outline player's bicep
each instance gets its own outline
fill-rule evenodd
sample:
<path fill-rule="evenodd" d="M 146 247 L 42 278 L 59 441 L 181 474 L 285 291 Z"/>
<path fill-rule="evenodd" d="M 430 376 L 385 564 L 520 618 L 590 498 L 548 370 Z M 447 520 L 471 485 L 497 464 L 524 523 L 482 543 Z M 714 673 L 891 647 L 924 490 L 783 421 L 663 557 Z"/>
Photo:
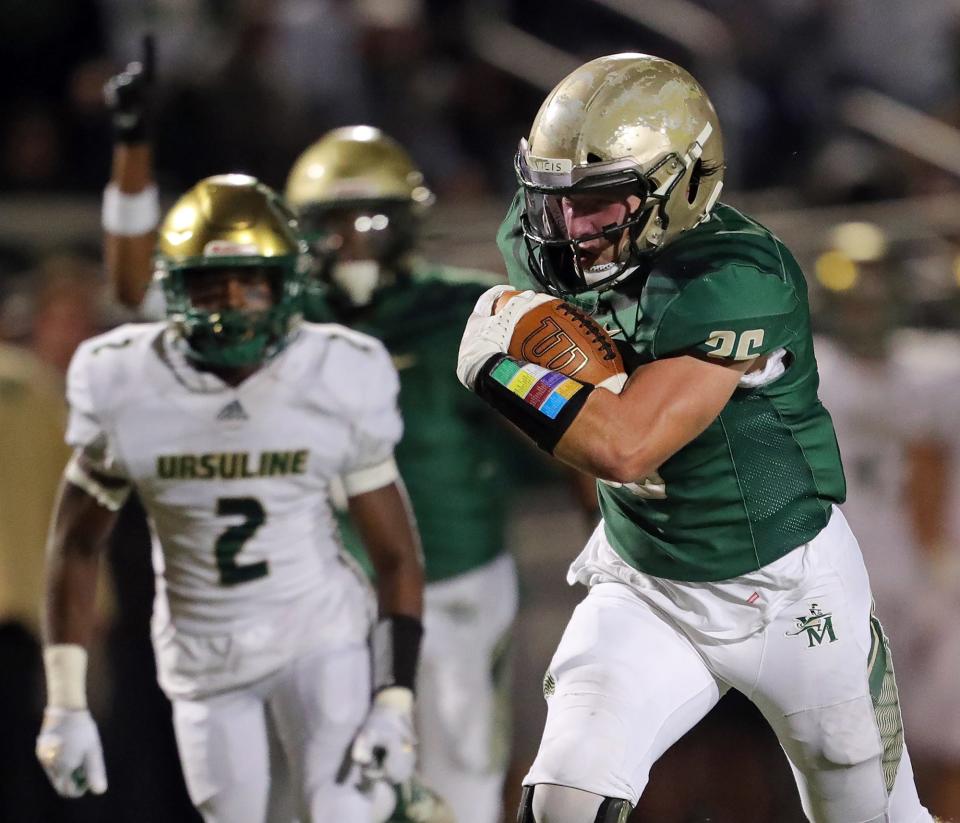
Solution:
<path fill-rule="evenodd" d="M 645 427 L 637 430 L 660 444 L 658 451 L 667 453 L 665 459 L 699 435 L 720 413 L 736 389 L 742 376 L 752 367 L 754 360 L 711 359 L 698 355 L 682 355 L 656 361 L 636 369 L 621 394 L 626 419 Z"/>
<path fill-rule="evenodd" d="M 720 413 L 736 389 L 742 376 L 754 361 L 709 360 L 700 356 L 681 355 L 652 362 L 636 369 L 619 395 L 601 391 L 595 391 L 558 445 L 555 454 L 561 459 L 588 470 L 603 479 L 630 482 L 654 472 L 671 456 L 703 432 Z"/>

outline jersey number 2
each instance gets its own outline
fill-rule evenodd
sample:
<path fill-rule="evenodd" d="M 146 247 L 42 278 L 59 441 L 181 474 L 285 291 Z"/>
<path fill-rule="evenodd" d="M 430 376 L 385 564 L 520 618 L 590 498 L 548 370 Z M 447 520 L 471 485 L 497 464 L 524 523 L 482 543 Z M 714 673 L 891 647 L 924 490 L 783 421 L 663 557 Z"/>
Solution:
<path fill-rule="evenodd" d="M 243 516 L 244 522 L 228 527 L 218 538 L 215 547 L 215 554 L 221 585 L 230 586 L 244 583 L 266 576 L 269 572 L 268 562 L 264 561 L 243 565 L 236 563 L 236 557 L 244 545 L 255 533 L 266 520 L 266 513 L 262 505 L 256 498 L 245 497 L 241 498 L 218 498 L 217 503 L 217 516 Z"/>

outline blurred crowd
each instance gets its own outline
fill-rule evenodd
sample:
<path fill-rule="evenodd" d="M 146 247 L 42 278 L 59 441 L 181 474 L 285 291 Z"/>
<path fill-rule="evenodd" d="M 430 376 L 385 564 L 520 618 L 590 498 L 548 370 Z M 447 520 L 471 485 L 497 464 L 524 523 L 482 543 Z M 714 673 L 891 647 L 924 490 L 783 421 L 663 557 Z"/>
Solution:
<path fill-rule="evenodd" d="M 960 610 L 960 436 L 960 366 L 960 198 L 960 150 L 932 163 L 922 133 L 905 128 L 927 116 L 960 125 L 960 4 L 954 0 L 669 0 L 649 2 L 408 0 L 18 0 L 5 4 L 0 37 L 0 90 L 0 207 L 14 217 L 19 204 L 79 195 L 94 208 L 109 174 L 110 131 L 100 91 L 106 78 L 141 55 L 143 33 L 156 35 L 158 93 L 153 121 L 159 184 L 168 198 L 210 173 L 245 170 L 279 186 L 298 152 L 331 127 L 362 122 L 379 126 L 407 147 L 438 195 L 447 251 L 457 256 L 457 218 L 464 203 L 506 204 L 514 186 L 511 157 L 544 94 L 522 53 L 528 41 L 557 62 L 556 81 L 571 63 L 618 50 L 650 51 L 686 65 L 710 91 L 724 124 L 733 203 L 742 198 L 794 247 L 806 268 L 831 368 L 824 388 L 840 432 L 869 433 L 862 462 L 846 461 L 852 489 L 863 488 L 865 525 L 882 513 L 898 526 L 863 547 L 876 584 L 881 620 L 886 609 L 903 639 L 903 694 L 921 793 L 934 812 L 960 815 L 960 668 L 955 626 Z M 111 555 L 112 584 L 104 597 L 103 656 L 97 668 L 113 798 L 84 800 L 67 813 L 46 786 L 31 753 L 43 706 L 37 626 L 45 532 L 62 463 L 63 377 L 79 341 L 133 317 L 106 296 L 96 226 L 56 240 L 18 231 L 15 219 L 0 228 L 0 658 L 0 766 L 0 821 L 183 821 L 195 819 L 183 791 L 165 705 L 154 682 L 146 629 L 152 586 L 143 520 L 134 509 L 124 515 Z M 763 761 L 776 747 L 739 746 L 740 739 L 766 735 L 750 708 L 735 701 L 661 763 L 661 788 L 696 773 L 698 789 L 650 794 L 634 817 L 659 823 L 732 820 L 785 821 L 801 819 L 786 766 Z M 850 101 L 869 90 L 908 108 L 897 139 L 880 139 L 869 112 L 859 123 Z M 574 541 L 527 585 L 534 605 L 539 579 L 560 576 L 579 545 Z M 706 749 L 753 752 L 718 773 L 703 773 Z M 541 713 L 536 681 L 515 683 L 518 712 Z M 874 218 L 872 228 L 836 233 L 861 206 Z M 493 64 L 481 40 L 495 36 L 515 46 Z M 877 479 L 887 479 L 888 497 L 870 497 Z M 532 742 L 519 741 L 517 777 Z M 906 391 L 917 416 L 891 397 Z M 896 360 L 895 377 L 870 378 Z M 881 326 L 865 330 L 856 323 L 868 314 Z M 526 604 L 519 620 L 544 620 Z M 912 205 L 882 209 L 877 205 L 898 198 Z"/>
<path fill-rule="evenodd" d="M 328 129 L 349 122 L 372 122 L 408 146 L 440 194 L 505 193 L 513 186 L 508 158 L 547 88 L 533 88 L 524 67 L 521 41 L 504 40 L 498 66 L 485 60 L 482 40 L 521 30 L 562 63 L 620 50 L 648 50 L 691 67 L 723 112 L 734 183 L 743 188 L 791 185 L 820 200 L 911 193 L 918 184 L 911 175 L 890 173 L 892 158 L 857 134 L 844 117 L 844 95 L 857 86 L 876 90 L 929 114 L 957 119 L 957 5 L 949 0 L 924 0 L 908 7 L 893 0 L 700 0 L 671 0 L 655 5 L 569 0 L 541 3 L 416 0 L 131 0 L 37 0 L 7 4 L 0 42 L 0 68 L 17 80 L 0 90 L 0 186 L 5 191 L 98 190 L 107 173 L 107 132 L 100 92 L 103 81 L 125 62 L 139 58 L 143 33 L 156 34 L 161 95 L 155 115 L 161 179 L 176 191 L 221 168 L 256 170 L 263 179 L 279 181 L 303 146 Z"/>

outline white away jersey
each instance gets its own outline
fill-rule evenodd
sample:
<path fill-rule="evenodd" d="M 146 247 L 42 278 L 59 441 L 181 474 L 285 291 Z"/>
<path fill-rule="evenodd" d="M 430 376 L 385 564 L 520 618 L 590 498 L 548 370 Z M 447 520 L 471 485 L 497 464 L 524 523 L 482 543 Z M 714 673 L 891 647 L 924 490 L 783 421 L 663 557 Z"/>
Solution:
<path fill-rule="evenodd" d="M 398 379 L 386 351 L 378 341 L 336 325 L 305 324 L 283 352 L 236 388 L 190 366 L 165 323 L 127 325 L 85 342 L 74 356 L 68 375 L 68 443 L 94 456 L 105 473 L 128 479 L 138 491 L 148 513 L 154 537 L 154 564 L 157 580 L 154 627 L 162 685 L 174 694 L 208 691 L 267 673 L 298 642 L 340 642 L 365 635 L 369 606 L 368 594 L 342 559 L 328 503 L 328 486 L 334 477 L 369 476 L 370 469 L 388 462 L 403 430 L 397 406 Z M 240 648 L 256 670 L 210 679 L 211 661 L 195 661 L 196 675 L 184 677 L 190 657 L 207 658 L 217 644 Z M 185 643 L 204 638 L 207 650 L 183 648 Z M 224 659 L 225 669 L 240 665 Z"/>

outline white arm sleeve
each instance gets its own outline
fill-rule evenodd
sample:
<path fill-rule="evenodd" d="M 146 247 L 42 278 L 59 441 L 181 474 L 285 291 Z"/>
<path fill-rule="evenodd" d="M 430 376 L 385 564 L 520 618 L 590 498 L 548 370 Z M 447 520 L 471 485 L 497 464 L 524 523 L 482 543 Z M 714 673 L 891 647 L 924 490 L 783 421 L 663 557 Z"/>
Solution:
<path fill-rule="evenodd" d="M 398 406 L 399 378 L 384 348 L 378 347 L 370 352 L 361 380 L 357 380 L 361 403 L 356 410 L 352 428 L 352 450 L 343 474 L 343 484 L 349 497 L 389 485 L 399 477 L 393 457 L 394 448 L 402 436 L 403 426 Z"/>
<path fill-rule="evenodd" d="M 103 423 L 102 414 L 97 407 L 90 360 L 95 356 L 87 346 L 81 346 L 71 361 L 67 376 L 67 398 L 69 405 L 69 414 L 65 441 L 83 455 L 83 467 L 82 471 L 76 453 L 71 462 L 73 473 L 68 479 L 88 491 L 87 484 L 97 482 L 88 470 L 115 480 L 127 480 L 126 471 L 116 454 L 107 429 Z M 79 484 L 81 470 L 88 482 Z M 111 484 L 115 497 L 117 484 Z"/>

